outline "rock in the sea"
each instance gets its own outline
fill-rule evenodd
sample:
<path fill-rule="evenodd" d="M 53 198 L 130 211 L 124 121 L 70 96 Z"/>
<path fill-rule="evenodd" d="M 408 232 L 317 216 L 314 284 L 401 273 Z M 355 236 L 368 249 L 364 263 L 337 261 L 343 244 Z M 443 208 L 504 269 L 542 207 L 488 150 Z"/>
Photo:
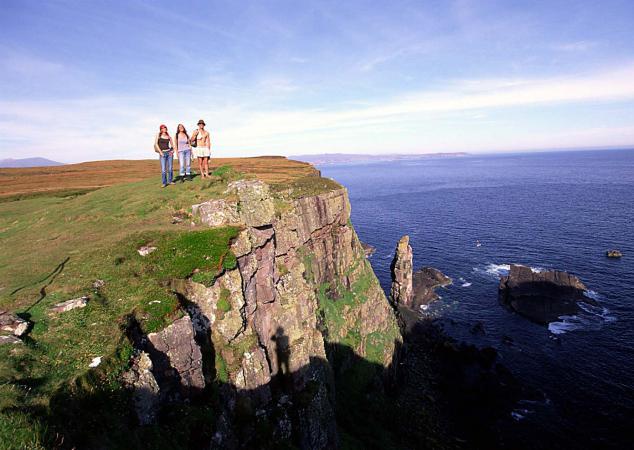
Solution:
<path fill-rule="evenodd" d="M 75 309 L 79 308 L 83 308 L 87 305 L 89 298 L 88 296 L 84 296 L 77 298 L 73 299 L 63 302 L 55 304 L 50 310 L 50 313 L 60 313 L 69 311 Z"/>
<path fill-rule="evenodd" d="M 595 301 L 585 296 L 587 288 L 578 278 L 563 271 L 550 271 L 536 272 L 529 267 L 518 265 L 511 265 L 509 275 L 501 277 L 499 287 L 499 300 L 503 305 L 537 323 L 546 324 L 555 321 L 562 315 L 574 315 L 580 310 L 578 303 L 583 302 L 595 305 Z"/>
<path fill-rule="evenodd" d="M 373 255 L 376 251 L 376 248 L 373 246 L 369 244 L 362 242 L 360 242 L 365 254 L 366 258 L 368 258 Z"/>
<path fill-rule="evenodd" d="M 391 265 L 392 284 L 391 287 L 391 301 L 396 305 L 411 306 L 413 287 L 413 252 L 409 242 L 409 236 L 405 235 L 399 241 L 397 245 L 394 258 Z"/>
<path fill-rule="evenodd" d="M 606 256 L 609 258 L 620 258 L 623 256 L 621 251 L 620 251 L 616 249 L 614 249 L 606 251 Z"/>
<path fill-rule="evenodd" d="M 12 313 L 5 310 L 0 310 L 0 331 L 11 333 L 13 335 L 18 337 L 23 335 L 27 332 L 29 327 L 29 323 L 25 320 Z"/>
<path fill-rule="evenodd" d="M 422 305 L 426 305 L 439 298 L 435 291 L 436 288 L 450 285 L 453 281 L 437 269 L 430 267 L 425 267 L 413 273 L 413 290 L 411 302 L 411 307 L 418 308 Z"/>

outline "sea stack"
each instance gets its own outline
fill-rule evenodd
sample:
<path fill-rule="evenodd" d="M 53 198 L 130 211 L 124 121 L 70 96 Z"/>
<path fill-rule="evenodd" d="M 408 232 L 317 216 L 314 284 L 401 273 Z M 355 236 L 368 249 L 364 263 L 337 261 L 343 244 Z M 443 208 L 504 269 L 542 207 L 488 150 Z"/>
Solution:
<path fill-rule="evenodd" d="M 411 306 L 412 295 L 413 291 L 413 252 L 409 242 L 409 236 L 405 235 L 399 241 L 396 247 L 394 258 L 391 264 L 391 274 L 392 278 L 391 293 L 391 302 L 395 305 Z"/>
<path fill-rule="evenodd" d="M 596 305 L 595 301 L 585 296 L 587 289 L 581 280 L 575 276 L 562 271 L 548 271 L 538 272 L 526 266 L 518 265 L 511 265 L 509 275 L 501 277 L 499 287 L 499 301 L 511 310 L 537 323 L 546 324 L 558 320 L 559 316 L 576 314 L 580 309 L 578 303 L 583 302 Z"/>

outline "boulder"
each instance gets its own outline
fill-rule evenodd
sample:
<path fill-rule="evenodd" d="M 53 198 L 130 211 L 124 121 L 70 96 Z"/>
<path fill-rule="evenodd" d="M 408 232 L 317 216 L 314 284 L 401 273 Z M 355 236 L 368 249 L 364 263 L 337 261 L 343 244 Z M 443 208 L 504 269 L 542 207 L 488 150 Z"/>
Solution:
<path fill-rule="evenodd" d="M 537 323 L 546 324 L 557 320 L 561 315 L 573 315 L 580 311 L 579 302 L 584 302 L 589 304 L 596 305 L 595 301 L 585 296 L 587 288 L 578 278 L 563 271 L 550 271 L 536 272 L 529 267 L 518 265 L 511 265 L 509 275 L 501 277 L 499 287 L 499 301 L 511 310 Z"/>
<path fill-rule="evenodd" d="M 133 399 L 136 413 L 140 425 L 149 425 L 155 422 L 159 406 L 159 395 L 160 391 L 159 386 L 152 372 L 153 364 L 147 352 L 141 352 L 132 359 L 130 369 L 122 375 L 124 385 L 133 391 Z"/>
<path fill-rule="evenodd" d="M 450 285 L 453 281 L 439 270 L 431 267 L 424 267 L 413 274 L 413 281 L 411 307 L 415 309 L 423 305 L 426 305 L 439 298 L 435 291 L 436 288 Z"/>
<path fill-rule="evenodd" d="M 77 298 L 73 299 L 63 302 L 55 304 L 50 310 L 50 313 L 60 313 L 69 311 L 75 309 L 79 308 L 83 308 L 87 305 L 89 298 L 88 296 L 84 296 Z"/>
<path fill-rule="evenodd" d="M 609 258 L 620 258 L 623 256 L 621 252 L 622 251 L 620 251 L 616 249 L 614 249 L 606 251 L 606 256 Z"/>
<path fill-rule="evenodd" d="M 23 342 L 17 336 L 13 335 L 0 335 L 0 345 L 10 344 L 11 345 L 16 344 L 20 344 Z"/>
<path fill-rule="evenodd" d="M 5 310 L 0 310 L 0 331 L 9 333 L 13 335 L 18 337 L 23 335 L 27 332 L 29 327 L 29 323 L 25 320 L 12 313 Z"/>
<path fill-rule="evenodd" d="M 394 258 L 391 265 L 392 284 L 391 287 L 391 300 L 393 304 L 398 305 L 411 306 L 413 286 L 413 252 L 409 242 L 409 236 L 405 235 L 399 241 L 396 248 Z"/>
<path fill-rule="evenodd" d="M 151 246 L 142 246 L 137 250 L 140 256 L 146 256 L 153 252 L 157 250 L 157 247 Z"/>

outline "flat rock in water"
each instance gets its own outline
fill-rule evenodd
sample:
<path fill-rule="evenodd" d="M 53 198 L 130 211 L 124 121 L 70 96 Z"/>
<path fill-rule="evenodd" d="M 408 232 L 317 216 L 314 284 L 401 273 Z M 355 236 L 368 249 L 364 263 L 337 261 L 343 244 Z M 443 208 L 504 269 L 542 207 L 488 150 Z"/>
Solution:
<path fill-rule="evenodd" d="M 425 267 L 413 273 L 413 282 L 411 306 L 415 309 L 428 304 L 439 298 L 435 291 L 436 288 L 450 285 L 453 281 L 439 270 L 431 267 Z"/>
<path fill-rule="evenodd" d="M 75 309 L 79 308 L 83 308 L 88 304 L 89 297 L 84 296 L 79 298 L 73 299 L 63 302 L 56 304 L 50 309 L 50 313 L 60 313 L 69 311 Z"/>
<path fill-rule="evenodd" d="M 7 332 L 12 334 L 16 336 L 22 336 L 27 332 L 29 325 L 27 321 L 19 317 L 15 314 L 4 310 L 0 310 L 0 331 Z"/>
<path fill-rule="evenodd" d="M 546 271 L 540 272 L 534 271 L 529 267 L 518 265 L 511 265 L 509 275 L 501 277 L 499 287 L 499 301 L 511 310 L 533 321 L 544 325 L 557 320 L 561 315 L 574 315 L 580 311 L 579 302 L 597 305 L 596 301 L 585 296 L 587 288 L 578 278 L 563 271 Z"/>
<path fill-rule="evenodd" d="M 613 249 L 611 250 L 606 251 L 606 256 L 609 258 L 620 258 L 623 256 L 620 250 Z"/>

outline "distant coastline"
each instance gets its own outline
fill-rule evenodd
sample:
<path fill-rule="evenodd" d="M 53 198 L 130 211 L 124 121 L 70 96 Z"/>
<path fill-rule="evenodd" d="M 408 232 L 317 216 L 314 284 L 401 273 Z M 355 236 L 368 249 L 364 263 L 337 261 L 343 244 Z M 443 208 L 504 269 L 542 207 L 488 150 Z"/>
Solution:
<path fill-rule="evenodd" d="M 310 163 L 316 165 L 325 165 L 370 162 L 384 162 L 406 160 L 413 160 L 433 158 L 447 158 L 464 157 L 469 155 L 469 153 L 463 152 L 450 152 L 448 153 L 412 154 L 352 154 L 338 153 L 326 154 L 304 155 L 297 155 L 289 156 L 289 159 L 297 160 Z"/>
<path fill-rule="evenodd" d="M 9 158 L 0 160 L 0 168 L 19 168 L 36 167 L 40 167 L 57 166 L 64 165 L 64 163 L 59 162 L 39 157 L 34 157 L 32 158 L 15 159 Z"/>

